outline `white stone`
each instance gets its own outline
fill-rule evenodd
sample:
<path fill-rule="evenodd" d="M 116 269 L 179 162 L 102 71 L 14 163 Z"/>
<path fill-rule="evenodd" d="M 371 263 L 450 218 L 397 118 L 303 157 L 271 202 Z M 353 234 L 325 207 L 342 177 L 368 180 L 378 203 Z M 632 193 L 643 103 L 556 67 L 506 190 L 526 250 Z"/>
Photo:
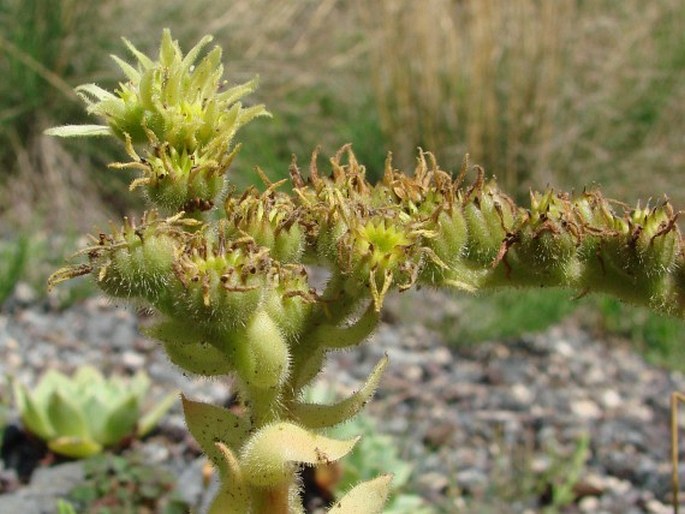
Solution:
<path fill-rule="evenodd" d="M 647 511 L 651 514 L 670 514 L 673 512 L 673 508 L 665 505 L 655 499 L 646 501 L 646 505 Z"/>
<path fill-rule="evenodd" d="M 614 409 L 619 407 L 623 402 L 621 397 L 618 392 L 612 389 L 607 389 L 602 393 L 601 398 L 601 402 L 604 407 L 608 409 Z"/>
<path fill-rule="evenodd" d="M 563 340 L 558 340 L 554 346 L 555 351 L 559 354 L 565 357 L 571 357 L 574 352 L 573 347 L 567 342 Z"/>
<path fill-rule="evenodd" d="M 145 363 L 145 357 L 142 355 L 135 352 L 130 351 L 126 351 L 122 354 L 121 361 L 124 366 L 130 369 L 136 370 L 142 368 Z"/>
<path fill-rule="evenodd" d="M 599 499 L 593 496 L 589 496 L 582 499 L 579 503 L 579 508 L 581 512 L 588 513 L 596 513 L 599 507 L 600 503 Z"/>
<path fill-rule="evenodd" d="M 534 395 L 532 391 L 527 387 L 521 383 L 517 383 L 512 387 L 511 392 L 513 398 L 522 404 L 527 405 L 531 403 L 533 399 Z"/>
<path fill-rule="evenodd" d="M 571 412 L 576 416 L 582 419 L 597 419 L 601 417 L 602 411 L 598 405 L 594 401 L 587 399 L 573 400 L 570 405 Z"/>

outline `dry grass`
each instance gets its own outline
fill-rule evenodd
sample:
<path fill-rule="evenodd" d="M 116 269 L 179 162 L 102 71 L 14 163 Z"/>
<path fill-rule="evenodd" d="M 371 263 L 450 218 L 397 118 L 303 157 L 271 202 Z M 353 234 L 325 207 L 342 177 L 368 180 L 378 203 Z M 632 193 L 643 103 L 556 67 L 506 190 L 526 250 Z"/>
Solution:
<path fill-rule="evenodd" d="M 358 4 L 371 40 L 372 76 L 383 127 L 406 165 L 418 144 L 436 150 L 442 162 L 456 167 L 465 151 L 499 177 L 508 190 L 526 190 L 530 185 L 544 186 L 547 181 L 565 187 L 579 186 L 597 178 L 614 194 L 634 199 L 637 191 L 649 195 L 661 190 L 673 191 L 678 182 L 673 175 L 684 168 L 685 140 L 681 137 L 685 112 L 684 94 L 685 6 L 680 0 L 658 0 L 646 3 L 635 0 L 613 2 L 606 0 L 541 2 L 532 0 L 428 0 L 420 3 L 385 0 Z"/>
<path fill-rule="evenodd" d="M 47 0 L 7 0 L 0 5 L 0 43 L 10 59 L 0 60 L 0 72 L 11 79 L 0 84 L 0 150 L 2 205 L 16 204 L 19 221 L 36 209 L 69 225 L 83 220 L 82 213 L 98 210 L 83 199 L 91 198 L 94 176 L 109 205 L 125 183 L 101 168 L 113 153 L 100 147 L 46 143 L 39 134 L 48 125 L 79 120 L 81 106 L 69 95 L 69 88 L 89 80 L 111 87 L 118 72 L 105 55 L 125 52 L 118 36 L 124 35 L 146 51 L 154 51 L 163 27 L 168 26 L 186 49 L 205 33 L 212 33 L 224 49 L 229 81 L 240 82 L 258 73 L 263 81 L 253 101 L 266 102 L 275 119 L 257 121 L 240 139 L 248 141 L 233 171 L 249 178 L 251 168 L 260 163 L 270 174 L 285 173 L 291 152 L 304 159 L 318 143 L 323 145 L 322 156 L 353 140 L 362 160 L 378 168 L 388 150 L 393 150 L 398 165 L 411 168 L 417 145 L 434 151 L 445 168 L 457 168 L 465 152 L 498 176 L 508 190 L 523 191 L 550 183 L 569 189 L 596 180 L 612 195 L 630 200 L 669 191 L 679 205 L 685 205 L 685 189 L 678 184 L 677 173 L 685 167 L 685 140 L 682 136 L 685 114 L 685 5 L 682 1 L 536 0 L 315 1 L 237 0 L 230 2 L 168 0 L 164 2 Z"/>
<path fill-rule="evenodd" d="M 0 52 L 10 57 L 0 60 L 0 73 L 9 79 L 0 84 L 0 206 L 0 214 L 12 229 L 92 230 L 95 222 L 133 205 L 125 191 L 126 178 L 104 168 L 106 163 L 122 155 L 117 146 L 104 140 L 71 142 L 49 140 L 41 134 L 45 128 L 58 124 L 84 121 L 83 107 L 71 88 L 85 82 L 96 82 L 105 87 L 115 87 L 120 73 L 107 54 L 127 54 L 120 37 L 126 37 L 146 52 L 155 52 L 163 28 L 168 26 L 186 49 L 206 33 L 211 33 L 225 50 L 228 80 L 237 84 L 259 74 L 263 83 L 254 101 L 266 102 L 276 117 L 272 123 L 260 120 L 249 136 L 254 142 L 235 167 L 252 178 L 251 169 L 258 163 L 268 167 L 269 156 L 277 155 L 276 162 L 286 174 L 291 151 L 304 157 L 319 143 L 329 146 L 328 152 L 345 142 L 322 136 L 333 132 L 322 114 L 322 101 L 342 96 L 361 73 L 354 66 L 361 44 L 351 31 L 350 12 L 340 0 L 281 2 L 273 0 L 238 0 L 230 2 L 168 0 L 164 2 L 139 2 L 132 0 L 105 0 L 101 2 L 80 2 L 76 0 L 8 0 L 0 5 Z M 331 18 L 340 23 L 335 37 L 330 30 Z"/>

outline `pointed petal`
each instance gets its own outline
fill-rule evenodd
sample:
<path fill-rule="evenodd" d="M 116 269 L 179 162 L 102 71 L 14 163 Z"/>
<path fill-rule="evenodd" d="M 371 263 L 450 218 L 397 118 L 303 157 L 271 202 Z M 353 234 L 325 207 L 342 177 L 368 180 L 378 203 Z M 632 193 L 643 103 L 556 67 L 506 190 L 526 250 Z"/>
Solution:
<path fill-rule="evenodd" d="M 122 38 L 124 43 L 127 47 L 130 52 L 136 57 L 144 68 L 150 68 L 154 67 L 153 61 L 144 54 L 137 49 L 132 43 L 125 38 Z"/>
<path fill-rule="evenodd" d="M 66 125 L 64 126 L 54 127 L 44 131 L 44 134 L 50 136 L 54 136 L 66 138 L 73 137 L 83 137 L 106 136 L 114 135 L 112 131 L 107 125 Z"/>
<path fill-rule="evenodd" d="M 84 99 L 89 102 L 93 99 L 100 101 L 108 99 L 116 99 L 117 96 L 93 83 L 81 85 L 75 88 L 75 92 Z"/>
<path fill-rule="evenodd" d="M 135 84 L 139 82 L 141 76 L 138 70 L 128 63 L 122 59 L 115 55 L 111 55 L 111 57 L 115 62 L 130 81 Z"/>
<path fill-rule="evenodd" d="M 182 67 L 187 70 L 196 60 L 199 54 L 203 48 L 213 40 L 213 37 L 209 35 L 206 35 L 187 53 L 182 62 Z"/>

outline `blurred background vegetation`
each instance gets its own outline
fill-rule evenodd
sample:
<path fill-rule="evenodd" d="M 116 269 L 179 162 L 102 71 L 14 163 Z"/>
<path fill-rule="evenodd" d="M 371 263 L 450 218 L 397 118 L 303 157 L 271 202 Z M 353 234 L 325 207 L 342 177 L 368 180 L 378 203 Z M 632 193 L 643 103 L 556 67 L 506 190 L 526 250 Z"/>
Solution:
<path fill-rule="evenodd" d="M 209 32 L 224 49 L 229 81 L 238 83 L 260 74 L 262 84 L 252 101 L 265 103 L 275 117 L 251 123 L 238 137 L 245 143 L 231 178 L 242 186 L 255 180 L 257 163 L 274 179 L 286 175 L 292 153 L 305 163 L 317 144 L 327 156 L 349 141 L 372 176 L 379 176 L 387 152 L 392 149 L 396 166 L 411 170 L 417 146 L 433 151 L 444 169 L 457 170 L 466 151 L 520 201 L 532 187 L 579 188 L 598 183 L 608 195 L 631 203 L 668 194 L 676 206 L 685 206 L 685 3 L 680 0 L 425 0 L 421 2 L 394 0 L 235 0 L 230 2 L 173 0 L 142 2 L 130 0 L 3 0 L 0 4 L 0 247 L 2 263 L 0 291 L 5 298 L 20 277 L 42 292 L 45 277 L 76 245 L 76 236 L 136 208 L 136 200 L 125 194 L 128 177 L 122 171 L 106 170 L 105 163 L 118 159 L 123 153 L 107 141 L 61 141 L 41 136 L 44 129 L 56 124 L 85 122 L 83 108 L 71 88 L 87 81 L 114 88 L 119 76 L 107 54 L 125 55 L 121 35 L 148 52 L 156 47 L 163 27 L 169 27 L 185 49 Z M 468 319 L 482 320 L 482 327 L 466 323 L 453 339 L 460 343 L 536 330 L 565 317 L 578 306 L 568 301 L 568 292 L 529 292 L 464 299 Z M 652 358 L 663 363 L 682 346 L 682 325 L 603 299 L 591 299 L 597 327 L 632 338 Z M 67 300 L 89 293 L 70 290 Z"/>

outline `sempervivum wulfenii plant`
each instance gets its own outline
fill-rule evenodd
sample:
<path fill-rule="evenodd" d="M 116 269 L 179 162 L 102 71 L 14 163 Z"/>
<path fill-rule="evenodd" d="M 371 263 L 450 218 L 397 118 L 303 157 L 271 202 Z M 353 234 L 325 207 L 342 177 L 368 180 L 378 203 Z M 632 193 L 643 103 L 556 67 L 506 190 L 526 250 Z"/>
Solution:
<path fill-rule="evenodd" d="M 319 171 L 315 153 L 306 178 L 293 162 L 289 193 L 265 179 L 265 192 L 225 190 L 225 172 L 233 154 L 232 139 L 239 126 L 265 112 L 262 107 L 244 108 L 237 100 L 252 89 L 250 84 L 227 89 L 221 79 L 220 51 L 212 50 L 195 65 L 206 39 L 185 56 L 165 31 L 158 60 L 154 61 L 128 45 L 138 62 L 135 66 L 116 59 L 128 78 L 114 94 L 91 85 L 80 87 L 91 111 L 107 123 L 96 128 L 62 127 L 51 132 L 60 136 L 110 134 L 121 139 L 133 161 L 122 165 L 141 171 L 131 187 L 143 187 L 151 208 L 136 222 L 126 219 L 121 227 L 94 237 L 80 262 L 55 272 L 49 283 L 90 274 L 106 294 L 149 305 L 157 312 L 157 322 L 148 332 L 163 343 L 172 362 L 187 371 L 205 376 L 235 375 L 247 411 L 241 416 L 223 408 L 183 398 L 187 426 L 221 474 L 221 486 L 210 513 L 302 514 L 297 469 L 338 460 L 350 451 L 357 440 L 338 441 L 322 436 L 322 431 L 352 418 L 372 396 L 387 361 L 382 359 L 356 394 L 330 406 L 304 402 L 302 393 L 322 369 L 328 352 L 359 345 L 375 329 L 387 293 L 421 284 L 472 291 L 509 286 L 554 286 L 571 288 L 579 292 L 604 292 L 681 317 L 685 308 L 685 263 L 675 213 L 667 202 L 648 208 L 627 209 L 590 190 L 574 196 L 547 191 L 532 194 L 530 208 L 520 208 L 477 168 L 474 183 L 464 183 L 470 168 L 467 162 L 456 179 L 440 169 L 429 154 L 421 151 L 412 177 L 396 171 L 388 158 L 383 179 L 372 186 L 349 148 L 342 148 L 331 160 L 328 172 Z M 388 490 L 390 475 L 357 485 L 330 509 L 332 513 L 381 513 Z M 331 273 L 325 290 L 317 292 L 309 283 L 306 265 L 325 266 Z M 208 217 L 206 211 L 217 205 L 218 214 Z"/>

